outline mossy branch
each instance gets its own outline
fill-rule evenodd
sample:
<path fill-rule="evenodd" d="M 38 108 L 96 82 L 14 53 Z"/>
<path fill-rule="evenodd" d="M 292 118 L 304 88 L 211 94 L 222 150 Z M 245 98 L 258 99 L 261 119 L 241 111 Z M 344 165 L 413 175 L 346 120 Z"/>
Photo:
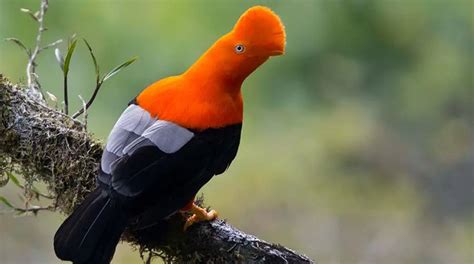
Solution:
<path fill-rule="evenodd" d="M 86 132 L 82 123 L 30 97 L 26 91 L 10 83 L 0 75 L 0 181 L 11 172 L 22 175 L 26 181 L 25 188 L 39 181 L 46 183 L 49 196 L 53 197 L 54 210 L 68 215 L 95 186 L 95 178 L 103 147 L 102 143 Z M 183 233 L 184 216 L 178 213 L 167 220 L 156 221 L 154 210 L 150 210 L 132 221 L 122 238 L 138 248 L 143 257 L 147 253 L 149 260 L 157 255 L 169 262 L 188 263 L 313 263 L 307 257 L 284 247 L 266 242 L 236 229 L 222 220 L 216 220 L 209 223 L 196 224 Z"/>

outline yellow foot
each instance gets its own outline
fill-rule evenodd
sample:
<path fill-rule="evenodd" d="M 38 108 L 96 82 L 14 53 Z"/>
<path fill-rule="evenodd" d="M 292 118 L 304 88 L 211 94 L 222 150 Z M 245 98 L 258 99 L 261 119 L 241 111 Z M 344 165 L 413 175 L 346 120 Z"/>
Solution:
<path fill-rule="evenodd" d="M 187 220 L 183 228 L 185 232 L 192 224 L 203 221 L 207 221 L 214 220 L 218 215 L 216 211 L 214 210 L 207 212 L 206 209 L 202 208 L 198 206 L 193 203 L 191 208 L 189 211 L 193 213 L 193 215 L 187 219 Z"/>

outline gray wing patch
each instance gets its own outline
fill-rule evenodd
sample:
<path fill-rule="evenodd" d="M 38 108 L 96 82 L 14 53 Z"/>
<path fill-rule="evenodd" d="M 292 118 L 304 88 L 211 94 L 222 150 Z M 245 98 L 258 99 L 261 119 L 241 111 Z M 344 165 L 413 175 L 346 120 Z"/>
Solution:
<path fill-rule="evenodd" d="M 110 174 L 112 170 L 111 164 L 119 158 L 123 156 L 123 149 L 129 144 L 135 140 L 150 126 L 157 120 L 151 117 L 149 113 L 140 107 L 132 104 L 124 111 L 114 126 L 109 136 L 101 161 L 101 167 L 104 172 Z"/>
<path fill-rule="evenodd" d="M 112 130 L 109 136 L 101 161 L 101 167 L 104 172 L 108 174 L 112 173 L 115 164 L 125 155 L 132 155 L 138 148 L 152 145 L 156 146 L 165 153 L 173 153 L 177 151 L 189 141 L 194 135 L 194 133 L 171 122 L 155 119 L 148 112 L 137 105 L 132 104 L 122 114 Z"/>
<path fill-rule="evenodd" d="M 177 151 L 189 141 L 194 135 L 194 133 L 171 122 L 166 121 L 162 120 L 158 120 L 143 132 L 143 134 L 128 145 L 123 149 L 123 153 L 131 155 L 136 150 L 141 147 L 150 145 L 154 145 L 164 152 L 169 154 Z"/>
<path fill-rule="evenodd" d="M 101 160 L 101 165 L 102 171 L 103 171 L 108 174 L 112 173 L 111 172 L 111 164 L 120 157 L 111 152 L 104 150 Z"/>
<path fill-rule="evenodd" d="M 150 126 L 157 120 L 151 117 L 149 113 L 140 107 L 136 105 L 130 105 L 123 113 L 115 125 L 111 132 L 109 136 L 108 141 L 106 146 L 107 150 L 119 156 L 122 156 L 122 151 L 124 147 L 137 138 Z"/>
<path fill-rule="evenodd" d="M 156 121 L 156 119 L 152 117 L 147 111 L 140 107 L 136 105 L 132 104 L 125 110 L 115 125 L 114 129 L 118 127 L 128 131 L 135 132 L 135 134 L 141 135 L 144 130 L 146 129 Z"/>
<path fill-rule="evenodd" d="M 136 139 L 140 137 L 140 135 L 135 133 L 134 131 L 128 131 L 122 128 L 118 127 L 114 128 L 109 137 L 109 138 L 108 142 L 106 146 L 106 150 L 118 156 L 122 156 L 122 152 L 124 147 L 132 142 Z"/>

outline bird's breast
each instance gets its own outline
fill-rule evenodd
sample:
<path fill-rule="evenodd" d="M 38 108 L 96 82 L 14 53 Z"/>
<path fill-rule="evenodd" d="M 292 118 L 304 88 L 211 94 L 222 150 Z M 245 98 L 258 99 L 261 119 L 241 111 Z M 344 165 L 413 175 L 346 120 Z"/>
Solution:
<path fill-rule="evenodd" d="M 187 84 L 186 87 L 178 87 L 170 89 L 155 87 L 150 87 L 140 94 L 137 99 L 139 105 L 146 110 L 153 116 L 157 118 L 175 123 L 183 127 L 191 129 L 203 130 L 209 128 L 219 128 L 231 125 L 242 123 L 243 115 L 243 103 L 240 91 L 229 92 L 229 89 L 212 87 L 210 86 L 201 87 L 197 84 Z"/>

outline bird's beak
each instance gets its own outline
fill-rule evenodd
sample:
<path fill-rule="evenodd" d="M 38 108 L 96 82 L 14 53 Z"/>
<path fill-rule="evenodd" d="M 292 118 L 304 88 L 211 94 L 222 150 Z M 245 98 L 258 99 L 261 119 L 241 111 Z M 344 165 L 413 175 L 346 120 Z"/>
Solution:
<path fill-rule="evenodd" d="M 285 49 L 283 48 L 279 48 L 281 49 L 275 49 L 270 52 L 270 56 L 277 56 L 285 54 Z"/>
<path fill-rule="evenodd" d="M 283 33 L 279 33 L 277 38 L 273 41 L 272 42 L 268 48 L 268 49 L 270 52 L 270 56 L 277 56 L 282 55 L 285 53 L 286 43 L 286 39 L 284 31 Z"/>

